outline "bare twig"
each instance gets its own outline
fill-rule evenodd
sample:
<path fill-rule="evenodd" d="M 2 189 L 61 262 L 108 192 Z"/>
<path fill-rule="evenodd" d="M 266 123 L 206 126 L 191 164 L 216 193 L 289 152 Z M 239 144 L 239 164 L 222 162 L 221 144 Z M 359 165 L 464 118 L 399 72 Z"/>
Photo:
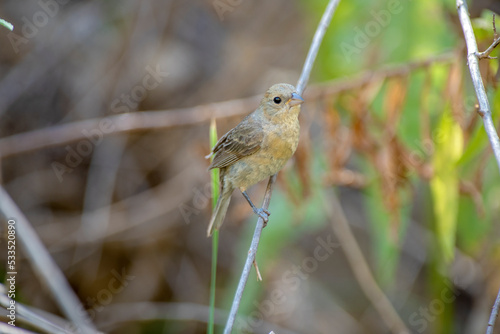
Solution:
<path fill-rule="evenodd" d="M 449 52 L 430 57 L 426 59 L 395 66 L 386 66 L 380 69 L 367 71 L 346 79 L 335 80 L 318 85 L 312 86 L 304 96 L 308 102 L 318 99 L 324 98 L 361 87 L 373 82 L 393 77 L 405 76 L 417 69 L 427 67 L 437 63 L 449 63 L 455 59 L 456 59 L 456 52 Z"/>
<path fill-rule="evenodd" d="M 50 333 L 71 334 L 72 332 L 68 331 L 60 326 L 60 324 L 57 324 L 49 320 L 34 312 L 30 309 L 16 300 L 15 308 L 16 306 L 16 315 L 19 320 L 24 323 L 29 325 L 34 328 L 43 332 Z M 10 298 L 4 293 L 5 287 L 0 284 L 0 305 L 5 308 L 10 307 Z M 57 318 L 62 322 L 65 320 Z"/>
<path fill-rule="evenodd" d="M 248 254 L 240 279 L 226 324 L 224 331 L 224 334 L 230 334 L 232 330 L 244 289 L 249 276 L 250 271 L 255 258 L 264 223 L 263 219 L 259 216 Z M 267 210 L 268 209 L 272 193 L 272 187 L 276 179 L 276 175 L 271 176 L 268 183 L 262 207 Z"/>
<path fill-rule="evenodd" d="M 348 261 L 361 288 L 366 296 L 370 301 L 385 323 L 394 334 L 411 333 L 399 316 L 389 300 L 376 282 L 357 242 L 350 228 L 342 208 L 335 194 L 331 192 L 324 197 L 324 206 L 328 216 L 332 223 L 332 227 L 338 239 L 341 240 L 341 244 Z"/>
<path fill-rule="evenodd" d="M 297 84 L 297 92 L 300 96 L 302 94 L 308 82 L 311 71 L 324 36 L 332 18 L 336 8 L 340 0 L 335 1 L 330 1 L 319 23 L 314 36 L 300 77 Z"/>
<path fill-rule="evenodd" d="M 487 58 L 485 59 L 495 59 L 498 57 L 490 57 L 489 55 L 493 50 L 500 42 L 500 38 L 498 36 L 496 28 L 495 15 L 495 13 L 493 13 L 492 18 L 492 23 L 494 35 L 494 42 L 483 52 L 479 52 L 477 56 L 478 56 L 479 59 Z"/>
<path fill-rule="evenodd" d="M 261 275 L 260 272 L 256 259 L 254 259 L 253 264 L 256 271 L 257 277 L 257 281 L 261 281 L 263 280 Z"/>
<path fill-rule="evenodd" d="M 479 114 L 482 116 L 485 129 L 487 134 L 495 156 L 499 170 L 500 170 L 500 141 L 491 116 L 491 111 L 486 93 L 481 76 L 478 62 L 479 60 L 479 56 L 477 44 L 472 27 L 466 4 L 464 0 L 456 0 L 458 14 L 463 30 L 467 46 L 468 53 L 467 60 L 479 105 Z"/>
<path fill-rule="evenodd" d="M 5 157 L 14 154 L 52 146 L 87 138 L 82 131 L 98 131 L 102 136 L 106 135 L 145 130 L 163 129 L 171 127 L 208 122 L 212 118 L 228 117 L 241 115 L 248 111 L 258 103 L 261 97 L 254 96 L 246 99 L 227 101 L 217 104 L 217 108 L 212 105 L 203 105 L 192 108 L 178 109 L 163 112 L 155 111 L 134 112 L 80 121 L 16 135 L 0 140 L 0 157 Z M 10 147 L 14 142 L 15 150 Z"/>
<path fill-rule="evenodd" d="M 498 34 L 496 28 L 496 16 L 494 12 L 492 15 L 492 23 L 494 35 L 494 40 L 498 38 Z"/>
<path fill-rule="evenodd" d="M 340 0 L 330 0 L 328 4 L 317 28 L 312 42 L 300 77 L 297 84 L 297 93 L 301 95 L 307 84 L 310 73 L 326 30 L 329 25 L 334 12 Z M 257 249 L 264 224 L 262 218 L 259 217 L 243 271 L 241 275 L 240 279 L 226 325 L 224 330 L 224 334 L 230 334 L 232 329 L 246 283 L 250 272 L 251 266 L 255 259 Z M 264 199 L 263 208 L 267 210 L 270 200 L 272 191 L 272 187 L 275 181 L 277 174 L 270 177 Z"/>
<path fill-rule="evenodd" d="M 500 306 L 500 290 L 499 290 L 491 312 L 487 327 L 486 334 L 493 334 L 494 327 L 499 310 Z"/>
<path fill-rule="evenodd" d="M 56 301 L 59 305 L 63 313 L 84 333 L 96 333 L 97 331 L 91 322 L 84 318 L 83 307 L 62 272 L 52 258 L 27 219 L 8 194 L 3 187 L 0 187 L 0 210 L 6 219 L 13 219 L 15 223 L 17 235 L 20 244 L 24 249 L 29 260 L 40 280 L 44 282 L 49 288 Z"/>
<path fill-rule="evenodd" d="M 127 136 L 105 138 L 102 143 L 93 150 L 92 157 L 87 176 L 87 180 L 85 188 L 82 218 L 82 222 L 77 232 L 79 236 L 72 262 L 76 262 L 92 253 L 97 253 L 96 261 L 92 261 L 92 266 L 86 270 L 90 277 L 94 277 L 100 264 L 100 257 L 102 250 L 102 245 L 97 243 L 89 247 L 87 242 L 92 234 L 102 235 L 107 231 L 110 218 L 110 210 L 94 210 L 98 208 L 110 208 L 119 168 L 123 153 L 127 145 Z M 133 73 L 128 73 L 127 68 L 131 68 L 132 52 L 131 45 L 136 45 L 143 36 L 145 29 L 151 29 L 150 20 L 149 2 L 138 1 L 135 5 L 135 18 L 127 37 L 122 39 L 122 45 L 109 60 L 120 70 L 114 71 L 114 84 L 110 96 L 117 96 L 126 89 L 128 82 L 127 77 L 133 77 Z M 158 37 L 165 28 L 169 18 L 171 1 L 165 1 L 164 6 L 165 14 L 155 27 L 154 34 Z M 94 99 L 96 106 L 100 103 L 105 104 L 104 96 L 98 93 Z M 101 168 L 104 161 L 107 168 Z M 156 51 L 159 52 L 159 44 Z M 93 214 L 88 212 L 98 213 Z"/>
<path fill-rule="evenodd" d="M 457 9 L 467 46 L 468 53 L 467 60 L 476 94 L 479 104 L 479 114 L 482 116 L 485 129 L 491 144 L 499 168 L 500 170 L 500 141 L 492 120 L 491 111 L 486 93 L 481 76 L 479 68 L 478 60 L 482 58 L 488 57 L 489 53 L 500 43 L 500 38 L 496 38 L 492 45 L 486 51 L 479 53 L 468 11 L 465 1 L 461 0 L 457 0 Z M 492 309 L 488 324 L 487 331 L 488 334 L 492 333 L 500 305 L 500 290 Z M 494 24 L 494 32 L 496 35 L 496 28 Z"/>
<path fill-rule="evenodd" d="M 96 243 L 89 245 L 87 241 L 92 240 L 92 235 L 104 235 L 108 229 L 111 213 L 111 205 L 119 167 L 126 144 L 126 138 L 118 136 L 104 139 L 100 146 L 96 147 L 93 153 L 91 162 L 88 173 L 84 196 L 83 209 L 80 226 L 76 233 L 78 236 L 75 247 L 72 263 L 76 263 L 93 253 L 97 253 L 96 259 L 87 270 L 89 277 L 95 277 L 98 268 L 100 263 L 100 254 L 102 250 L 102 244 Z M 105 161 L 106 168 L 101 168 Z"/>
<path fill-rule="evenodd" d="M 497 57 L 493 57 L 489 56 L 489 55 L 498 44 L 500 44 L 500 38 L 496 38 L 492 44 L 484 51 L 482 52 L 478 52 L 477 55 L 478 59 L 497 59 Z"/>
<path fill-rule="evenodd" d="M 110 212 L 110 222 L 109 227 L 104 233 L 99 230 L 92 230 L 85 240 L 84 245 L 89 245 L 92 250 L 96 248 L 91 246 L 95 243 L 102 243 L 104 239 L 111 238 L 115 238 L 119 235 L 141 227 L 148 222 L 168 213 L 172 213 L 167 217 L 176 217 L 175 211 L 178 210 L 180 204 L 185 202 L 192 196 L 189 191 L 189 187 L 185 187 L 186 177 L 194 175 L 196 168 L 187 168 L 169 180 L 160 185 L 124 199 L 116 202 L 107 207 L 100 208 L 87 213 L 93 216 L 98 217 L 104 214 L 98 211 Z M 51 253 L 60 252 L 65 252 L 69 248 L 73 247 L 79 236 L 76 231 L 59 240 L 52 243 L 50 249 Z M 165 203 L 164 202 L 155 200 L 155 198 L 171 198 L 176 197 L 177 201 Z M 162 229 L 172 226 L 172 219 L 167 219 L 160 225 Z M 66 222 L 73 226 L 81 223 L 72 219 L 67 219 Z M 70 264 L 74 265 L 79 262 Z"/>

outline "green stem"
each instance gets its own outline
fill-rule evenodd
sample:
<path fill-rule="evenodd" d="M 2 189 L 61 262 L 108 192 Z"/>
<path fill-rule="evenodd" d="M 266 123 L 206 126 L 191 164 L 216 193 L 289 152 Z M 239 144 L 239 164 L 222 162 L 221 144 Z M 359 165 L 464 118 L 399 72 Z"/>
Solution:
<path fill-rule="evenodd" d="M 215 230 L 212 236 L 212 256 L 211 277 L 210 290 L 209 313 L 209 318 L 207 332 L 209 334 L 214 334 L 214 323 L 215 303 L 216 281 L 217 260 L 218 252 L 218 247 L 219 231 Z M 217 202 L 219 190 L 219 169 L 212 169 L 211 173 L 212 193 L 212 209 L 214 210 Z M 210 143 L 211 147 L 215 146 L 217 139 L 217 135 L 216 124 L 213 118 L 210 127 Z"/>
<path fill-rule="evenodd" d="M 215 230 L 212 236 L 212 259 L 211 274 L 210 297 L 209 317 L 208 330 L 208 334 L 214 334 L 214 322 L 215 302 L 216 280 L 217 259 L 218 251 L 218 243 L 219 231 Z"/>

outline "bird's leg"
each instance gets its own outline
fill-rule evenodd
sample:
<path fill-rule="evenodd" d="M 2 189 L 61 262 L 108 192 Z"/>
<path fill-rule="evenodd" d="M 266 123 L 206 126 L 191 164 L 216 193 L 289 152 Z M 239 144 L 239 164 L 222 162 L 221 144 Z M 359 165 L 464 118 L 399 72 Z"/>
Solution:
<path fill-rule="evenodd" d="M 269 218 L 270 212 L 262 208 L 258 208 L 254 205 L 246 191 L 242 191 L 243 196 L 244 196 L 252 208 L 254 213 L 256 214 L 263 219 L 264 223 L 264 227 L 267 223 Z"/>

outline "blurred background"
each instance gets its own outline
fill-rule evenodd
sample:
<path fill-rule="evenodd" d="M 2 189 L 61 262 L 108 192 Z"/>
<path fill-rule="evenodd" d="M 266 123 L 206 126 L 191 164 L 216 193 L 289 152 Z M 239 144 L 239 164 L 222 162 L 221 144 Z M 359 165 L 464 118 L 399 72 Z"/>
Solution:
<path fill-rule="evenodd" d="M 207 326 L 212 242 L 205 235 L 211 212 L 209 162 L 203 157 L 210 152 L 208 113 L 217 112 L 221 101 L 236 100 L 234 112 L 216 120 L 220 137 L 257 106 L 259 97 L 272 83 L 283 82 L 296 84 L 313 35 L 328 1 L 263 1 L 209 0 L 203 1 L 3 0 L 0 4 L 0 17 L 14 24 L 14 32 L 0 28 L 0 148 L 2 185 L 22 210 L 69 281 L 94 324 L 105 333 L 206 333 Z M 300 145 L 294 157 L 279 175 L 269 209 L 272 214 L 256 256 L 263 279 L 260 283 L 252 271 L 240 308 L 234 333 L 388 333 L 392 332 L 367 296 L 371 293 L 355 270 L 366 261 L 377 282 L 409 330 L 413 333 L 483 333 L 500 283 L 499 266 L 500 176 L 479 116 L 465 58 L 466 52 L 454 1 L 354 0 L 341 2 L 327 32 L 303 98 Z M 216 293 L 217 323 L 224 325 L 257 219 L 242 196 L 235 191 L 220 237 Z M 47 315 L 63 316 L 47 286 L 39 280 L 22 249 L 17 246 L 17 301 Z M 173 113 L 190 115 L 185 123 L 176 118 L 165 128 L 130 130 L 110 135 L 123 113 L 141 113 L 166 117 Z M 480 51 L 493 42 L 492 11 L 497 3 L 480 0 L 470 6 Z M 481 60 L 481 68 L 497 127 L 500 95 L 497 91 L 498 60 Z M 352 243 L 338 226 L 344 214 L 365 258 L 349 255 Z M 262 202 L 266 181 L 249 189 L 255 203 Z M 57 130 L 72 122 L 79 130 L 67 132 Z M 2 240 L 6 240 L 6 224 L 2 224 Z M 0 272 L 3 283 L 7 272 L 2 265 Z M 7 253 L 2 245 L 1 260 L 6 261 Z"/>

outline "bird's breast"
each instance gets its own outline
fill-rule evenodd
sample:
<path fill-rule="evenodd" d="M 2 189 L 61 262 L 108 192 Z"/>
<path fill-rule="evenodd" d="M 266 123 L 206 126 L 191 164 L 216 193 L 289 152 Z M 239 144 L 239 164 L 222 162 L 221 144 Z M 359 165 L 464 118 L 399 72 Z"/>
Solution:
<path fill-rule="evenodd" d="M 228 178 L 233 186 L 245 189 L 254 184 L 278 172 L 293 155 L 297 147 L 299 139 L 299 126 L 297 121 L 296 123 L 284 124 L 277 126 L 266 126 L 264 129 L 265 135 L 260 149 L 255 153 L 243 158 L 228 168 Z"/>
<path fill-rule="evenodd" d="M 280 126 L 270 127 L 270 131 L 268 131 L 266 147 L 264 148 L 273 153 L 273 156 L 277 158 L 289 159 L 293 154 L 297 147 L 299 139 L 299 127 L 298 123 L 286 124 L 280 124 Z"/>

